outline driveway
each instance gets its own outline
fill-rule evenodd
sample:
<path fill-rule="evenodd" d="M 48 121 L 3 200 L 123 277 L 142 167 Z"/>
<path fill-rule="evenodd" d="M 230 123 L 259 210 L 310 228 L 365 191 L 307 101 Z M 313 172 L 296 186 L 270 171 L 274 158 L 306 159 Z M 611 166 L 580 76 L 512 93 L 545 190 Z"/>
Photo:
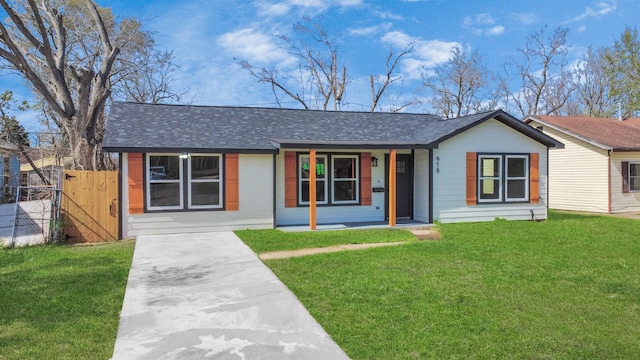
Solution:
<path fill-rule="evenodd" d="M 113 358 L 115 359 L 349 359 L 311 316 L 298 300 L 238 237 L 231 232 L 204 233 L 138 237 L 129 276 Z"/>

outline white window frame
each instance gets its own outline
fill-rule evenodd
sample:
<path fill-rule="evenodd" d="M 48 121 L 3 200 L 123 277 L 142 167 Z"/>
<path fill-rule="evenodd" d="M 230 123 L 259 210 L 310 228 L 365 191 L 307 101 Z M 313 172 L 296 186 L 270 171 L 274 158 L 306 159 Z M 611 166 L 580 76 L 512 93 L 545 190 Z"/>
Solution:
<path fill-rule="evenodd" d="M 184 188 L 183 184 L 184 178 L 184 163 L 179 154 L 171 153 L 147 153 L 145 157 L 146 164 L 145 179 L 146 195 L 147 193 L 146 199 L 147 209 L 151 211 L 158 210 L 184 210 Z M 175 180 L 152 180 L 150 175 L 150 158 L 153 156 L 169 156 L 178 158 L 179 174 L 179 179 Z M 180 204 L 177 206 L 151 206 L 151 183 L 179 183 L 179 188 Z"/>
<path fill-rule="evenodd" d="M 190 154 L 187 160 L 187 179 L 186 179 L 188 198 L 188 209 L 218 209 L 223 207 L 224 201 L 223 181 L 224 177 L 224 173 L 223 158 L 221 154 Z M 192 205 L 192 183 L 219 183 L 219 205 Z M 192 170 L 192 157 L 217 157 L 219 166 L 219 175 L 218 179 L 191 179 Z"/>
<path fill-rule="evenodd" d="M 504 160 L 504 156 L 497 154 L 483 154 L 478 156 L 477 173 L 477 199 L 478 203 L 499 203 L 503 202 L 503 198 L 504 178 L 503 180 L 504 168 L 503 164 Z M 497 180 L 499 183 L 498 190 L 498 199 L 482 199 L 481 195 L 482 193 L 482 180 Z M 500 171 L 497 176 L 483 176 L 482 171 L 482 160 L 486 158 L 494 159 L 498 159 L 498 166 L 500 167 Z"/>
<path fill-rule="evenodd" d="M 640 166 L 640 162 L 629 162 L 627 171 L 628 177 L 627 182 L 628 180 L 629 187 L 629 191 L 632 192 L 640 192 L 640 188 L 634 189 L 632 185 L 633 184 L 632 179 L 640 179 L 640 176 L 632 176 L 632 172 L 631 169 L 632 165 L 636 166 Z"/>
<path fill-rule="evenodd" d="M 353 154 L 354 155 L 348 154 L 350 155 L 335 155 L 331 156 L 331 174 L 330 172 L 332 189 L 331 194 L 331 200 L 332 204 L 358 204 L 360 200 L 359 198 L 360 188 L 360 181 L 359 172 L 360 168 L 359 159 L 359 155 Z M 335 170 L 335 159 L 355 159 L 355 178 L 334 178 L 333 173 L 334 168 Z M 355 181 L 355 200 L 336 200 L 335 197 L 335 186 L 336 182 L 346 182 L 350 182 Z"/>
<path fill-rule="evenodd" d="M 309 182 L 309 179 L 304 179 L 302 176 L 302 166 L 301 166 L 303 158 L 310 158 L 310 154 L 306 153 L 307 154 L 298 154 L 297 176 L 298 184 L 298 205 L 309 205 L 309 201 L 303 201 L 302 196 L 303 182 Z M 328 191 L 329 175 L 328 157 L 325 153 L 320 155 L 316 155 L 316 161 L 320 158 L 324 159 L 325 168 L 325 172 L 323 180 L 324 182 L 324 201 L 317 201 L 316 204 L 328 204 Z M 316 176 L 316 187 L 317 185 L 318 179 Z M 313 195 L 309 194 L 309 198 Z"/>
<path fill-rule="evenodd" d="M 522 202 L 529 201 L 529 162 L 529 155 L 504 155 L 504 194 L 505 202 Z M 525 163 L 525 177 L 508 177 L 509 171 L 508 167 L 509 159 L 524 159 Z M 508 195 L 508 184 L 510 180 L 524 180 L 525 186 L 525 193 L 524 197 L 520 198 L 510 198 Z"/>

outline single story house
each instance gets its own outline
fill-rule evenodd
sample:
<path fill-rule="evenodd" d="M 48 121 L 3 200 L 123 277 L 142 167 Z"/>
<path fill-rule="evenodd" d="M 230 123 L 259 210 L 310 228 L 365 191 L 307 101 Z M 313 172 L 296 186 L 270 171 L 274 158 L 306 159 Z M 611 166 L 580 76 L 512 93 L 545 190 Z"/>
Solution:
<path fill-rule="evenodd" d="M 549 156 L 549 207 L 555 209 L 585 211 L 603 213 L 640 212 L 640 119 L 620 119 L 574 116 L 531 116 L 524 120 L 529 125 L 558 140 L 565 144 L 565 150 L 551 152 Z"/>
<path fill-rule="evenodd" d="M 341 112 L 267 108 L 168 105 L 116 102 L 111 105 L 103 143 L 103 151 L 119 153 L 121 184 L 121 224 L 123 237 L 173 232 L 202 231 L 281 227 L 291 225 L 341 224 L 349 222 L 387 222 L 393 227 L 400 218 L 426 223 L 435 222 L 488 221 L 498 217 L 513 220 L 545 219 L 547 215 L 547 161 L 549 148 L 563 147 L 560 143 L 501 110 L 446 120 L 434 115 L 398 113 Z"/>

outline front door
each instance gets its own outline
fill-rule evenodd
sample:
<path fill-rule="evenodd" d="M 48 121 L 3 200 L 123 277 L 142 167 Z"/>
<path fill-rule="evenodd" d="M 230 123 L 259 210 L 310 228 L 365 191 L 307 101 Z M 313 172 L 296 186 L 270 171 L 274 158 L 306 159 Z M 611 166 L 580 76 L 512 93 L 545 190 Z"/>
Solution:
<path fill-rule="evenodd" d="M 409 219 L 413 218 L 413 159 L 411 154 L 396 154 L 396 219 Z M 385 188 L 385 218 L 388 219 L 389 211 L 389 198 L 388 175 Z M 385 173 L 389 174 L 389 155 L 385 155 Z"/>

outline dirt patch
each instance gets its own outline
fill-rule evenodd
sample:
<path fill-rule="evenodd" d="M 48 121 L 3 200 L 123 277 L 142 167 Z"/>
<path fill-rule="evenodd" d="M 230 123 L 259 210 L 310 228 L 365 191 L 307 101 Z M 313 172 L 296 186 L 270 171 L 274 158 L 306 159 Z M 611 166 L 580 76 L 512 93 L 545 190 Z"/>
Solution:
<path fill-rule="evenodd" d="M 417 239 L 422 240 L 439 240 L 441 239 L 441 235 L 437 229 L 433 227 L 425 228 L 427 227 L 418 227 L 409 229 L 416 237 Z"/>

